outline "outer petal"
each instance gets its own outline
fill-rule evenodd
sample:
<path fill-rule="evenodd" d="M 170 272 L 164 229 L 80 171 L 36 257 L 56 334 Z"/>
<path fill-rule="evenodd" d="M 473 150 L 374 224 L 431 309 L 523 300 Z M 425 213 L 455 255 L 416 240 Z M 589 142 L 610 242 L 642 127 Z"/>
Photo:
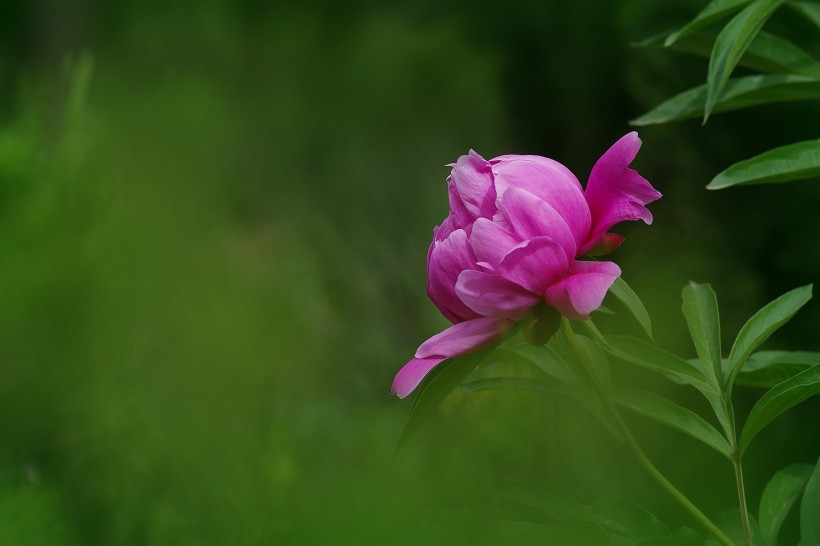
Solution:
<path fill-rule="evenodd" d="M 451 357 L 466 353 L 495 340 L 498 335 L 512 328 L 513 322 L 504 318 L 492 317 L 481 317 L 475 319 L 456 324 L 430 338 L 419 346 L 415 354 L 415 358 L 425 358 L 433 356 Z"/>
<path fill-rule="evenodd" d="M 430 298 L 443 314 L 452 322 L 458 322 L 479 316 L 457 298 L 455 287 L 459 275 L 462 271 L 475 268 L 476 259 L 469 244 L 464 230 L 459 229 L 452 232 L 447 239 L 433 243 L 433 247 L 429 253 L 428 266 L 428 278 L 427 291 Z"/>
<path fill-rule="evenodd" d="M 415 358 L 411 359 L 398 373 L 395 377 L 392 386 L 392 392 L 401 398 L 406 397 L 418 386 L 426 375 L 438 364 L 447 358 L 466 353 L 491 343 L 496 340 L 498 336 L 512 327 L 515 322 L 505 319 L 483 317 L 457 324 L 429 339 L 419 347 Z"/>
<path fill-rule="evenodd" d="M 567 257 L 561 246 L 549 237 L 545 236 L 540 236 L 520 244 L 503 257 L 497 268 L 498 273 L 506 279 L 536 294 L 543 294 L 546 288 L 553 285 L 566 275 L 568 264 Z"/>
<path fill-rule="evenodd" d="M 521 156 L 507 155 L 491 160 L 499 206 L 505 191 L 512 187 L 526 190 L 547 203 L 563 217 L 570 228 L 576 241 L 586 240 L 590 225 L 590 212 L 578 180 L 566 167 L 550 159 L 536 156 Z"/>
<path fill-rule="evenodd" d="M 444 357 L 431 357 L 422 359 L 414 358 L 402 367 L 395 377 L 391 388 L 391 392 L 400 398 L 404 398 L 412 392 L 421 382 L 426 375 L 438 364 L 447 358 Z"/>
<path fill-rule="evenodd" d="M 504 194 L 501 200 L 501 209 L 519 240 L 526 240 L 541 236 L 549 236 L 562 247 L 567 257 L 575 258 L 577 249 L 577 242 L 566 220 L 552 207 L 547 203 L 528 191 L 520 188 L 509 188 Z"/>
<path fill-rule="evenodd" d="M 521 243 L 522 239 L 514 237 L 511 233 L 492 221 L 484 218 L 480 218 L 474 223 L 470 238 L 470 242 L 475 255 L 479 262 L 485 262 L 489 264 L 494 268 L 509 251 L 517 245 Z"/>
<path fill-rule="evenodd" d="M 609 262 L 576 261 L 570 265 L 568 275 L 557 284 L 547 289 L 546 294 L 547 303 L 558 309 L 561 314 L 571 319 L 578 320 L 585 320 L 589 318 L 589 314 L 600 306 L 607 292 L 621 272 L 620 268 L 616 264 Z"/>
<path fill-rule="evenodd" d="M 541 295 L 530 292 L 496 274 L 478 271 L 465 271 L 460 274 L 456 287 L 457 294 L 465 304 L 478 314 L 485 316 L 502 316 L 517 320 L 542 299 Z"/>
<path fill-rule="evenodd" d="M 451 179 L 464 207 L 472 221 L 479 217 L 491 218 L 496 209 L 495 205 L 496 195 L 493 180 L 493 175 L 490 163 L 471 149 L 468 154 L 460 157 L 452 170 Z"/>
<path fill-rule="evenodd" d="M 589 234 L 581 251 L 585 252 L 614 224 L 629 220 L 641 220 L 650 225 L 652 221 L 652 215 L 645 206 L 661 197 L 661 193 L 654 189 L 649 182 L 628 166 L 636 156 L 641 144 L 636 132 L 631 132 L 620 139 L 597 161 L 590 175 L 585 194 L 592 216 L 592 224 Z"/>

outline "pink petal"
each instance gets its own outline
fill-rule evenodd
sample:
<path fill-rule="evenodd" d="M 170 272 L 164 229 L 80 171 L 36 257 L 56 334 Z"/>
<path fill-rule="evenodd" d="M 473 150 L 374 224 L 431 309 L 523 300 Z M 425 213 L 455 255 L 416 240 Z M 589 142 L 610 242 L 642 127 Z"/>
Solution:
<path fill-rule="evenodd" d="M 572 258 L 576 256 L 577 245 L 576 240 L 566 221 L 552 206 L 528 191 L 520 188 L 509 188 L 504 194 L 501 200 L 501 208 L 509 223 L 520 240 L 526 240 L 545 235 L 550 237 L 562 247 L 567 257 Z"/>
<path fill-rule="evenodd" d="M 585 252 L 611 227 L 617 223 L 630 220 L 641 220 L 650 225 L 652 221 L 652 215 L 645 206 L 661 197 L 661 193 L 654 189 L 649 182 L 627 166 L 632 162 L 641 146 L 641 142 L 636 132 L 631 132 L 620 139 L 597 161 L 590 175 L 585 194 L 592 216 L 592 223 L 589 234 L 581 250 Z"/>
<path fill-rule="evenodd" d="M 561 314 L 573 320 L 587 320 L 591 312 L 599 308 L 607 292 L 621 272 L 620 268 L 615 264 L 611 262 L 576 261 L 570 264 L 568 275 L 560 282 L 546 290 L 546 296 L 547 302 L 558 309 Z"/>
<path fill-rule="evenodd" d="M 417 350 L 415 354 L 415 358 L 425 358 L 433 356 L 451 357 L 466 353 L 494 341 L 498 335 L 510 329 L 514 323 L 507 319 L 495 317 L 481 317 L 454 325 L 424 342 Z"/>
<path fill-rule="evenodd" d="M 446 357 L 432 357 L 420 359 L 416 358 L 411 359 L 396 375 L 392 384 L 391 392 L 400 398 L 404 398 L 410 394 L 421 382 L 426 375 L 438 364 L 443 361 Z"/>
<path fill-rule="evenodd" d="M 471 149 L 468 154 L 459 157 L 452 171 L 451 177 L 457 193 L 463 204 L 472 221 L 479 217 L 491 217 L 496 210 L 495 203 L 496 197 L 492 171 L 490 163 Z"/>
<path fill-rule="evenodd" d="M 501 277 L 497 274 L 478 271 L 465 271 L 460 274 L 456 287 L 457 294 L 465 304 L 478 314 L 485 316 L 503 316 L 518 320 L 543 297 L 540 294 L 536 295 Z"/>
<path fill-rule="evenodd" d="M 497 268 L 499 274 L 503 277 L 534 293 L 543 294 L 546 288 L 556 283 L 565 275 L 568 265 L 567 257 L 561 246 L 549 237 L 545 236 L 540 236 L 520 244 L 503 257 Z"/>
<path fill-rule="evenodd" d="M 586 240 L 590 224 L 590 212 L 581 187 L 577 179 L 566 167 L 550 159 L 536 156 L 523 156 L 507 155 L 491 160 L 499 209 L 503 194 L 510 188 L 520 188 L 526 190 L 550 205 L 567 223 L 576 241 Z"/>
<path fill-rule="evenodd" d="M 481 262 L 485 262 L 495 267 L 508 252 L 514 247 L 521 242 L 521 239 L 517 239 L 509 232 L 497 224 L 485 218 L 480 218 L 474 223 L 470 238 L 470 243 L 477 259 Z"/>
<path fill-rule="evenodd" d="M 475 268 L 476 259 L 468 242 L 467 236 L 464 230 L 459 229 L 452 232 L 449 237 L 441 241 L 434 241 L 433 246 L 429 253 L 428 266 L 428 278 L 427 291 L 430 298 L 442 313 L 446 317 L 452 322 L 458 322 L 478 316 L 457 297 L 455 287 L 459 275 L 462 271 Z"/>

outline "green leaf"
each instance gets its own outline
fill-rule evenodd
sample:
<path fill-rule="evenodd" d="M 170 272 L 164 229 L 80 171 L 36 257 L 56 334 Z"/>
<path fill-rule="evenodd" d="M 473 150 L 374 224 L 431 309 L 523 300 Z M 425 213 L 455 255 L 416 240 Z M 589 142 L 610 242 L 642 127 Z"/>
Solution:
<path fill-rule="evenodd" d="M 795 11 L 819 27 L 820 27 L 820 6 L 817 2 L 797 1 L 790 1 L 787 5 Z"/>
<path fill-rule="evenodd" d="M 717 299 L 715 294 L 710 285 L 691 282 L 682 290 L 682 309 L 686 319 L 690 334 L 701 362 L 705 364 L 704 369 L 701 370 L 707 377 L 713 379 L 715 387 L 721 384 L 722 370 L 721 357 L 720 323 Z"/>
<path fill-rule="evenodd" d="M 651 392 L 633 389 L 617 389 L 612 392 L 613 401 L 618 404 L 651 419 L 676 429 L 702 442 L 716 450 L 731 460 L 731 448 L 728 440 L 724 437 L 711 425 L 701 417 L 695 413 L 669 400 Z"/>
<path fill-rule="evenodd" d="M 695 31 L 720 20 L 750 3 L 750 0 L 713 0 L 691 21 L 681 29 L 669 35 L 666 39 L 664 45 L 670 46 L 683 37 Z"/>
<path fill-rule="evenodd" d="M 498 356 L 503 359 L 518 360 L 523 361 L 535 366 L 549 376 L 557 379 L 567 384 L 578 384 L 577 376 L 566 361 L 549 345 L 538 347 L 527 344 L 522 344 L 507 348 L 502 347 L 498 349 Z"/>
<path fill-rule="evenodd" d="M 671 536 L 669 529 L 655 516 L 645 509 L 630 501 L 619 499 L 603 499 L 595 503 L 592 508 L 592 519 L 602 525 L 610 538 L 616 538 L 612 535 L 628 538 L 630 543 L 640 539 L 652 537 L 667 537 Z"/>
<path fill-rule="evenodd" d="M 706 187 L 710 189 L 721 189 L 738 185 L 775 183 L 820 177 L 820 140 L 812 140 L 792 144 L 772 149 L 757 156 L 736 163 L 717 175 Z"/>
<path fill-rule="evenodd" d="M 769 73 L 777 73 L 801 75 L 820 79 L 820 62 L 807 52 L 792 42 L 784 38 L 761 30 L 739 61 L 737 65 Z M 709 58 L 717 33 L 707 32 L 696 32 L 675 43 L 673 49 Z M 660 40 L 653 38 L 639 42 L 638 46 L 645 46 L 657 44 Z"/>
<path fill-rule="evenodd" d="M 728 80 L 723 92 L 714 107 L 715 113 L 741 109 L 761 104 L 820 98 L 820 80 L 806 76 L 777 74 L 779 75 L 758 75 L 735 78 Z M 642 126 L 672 122 L 698 117 L 704 112 L 704 104 L 707 97 L 707 86 L 704 84 L 683 92 L 669 99 L 647 113 L 631 121 L 631 125 Z"/>
<path fill-rule="evenodd" d="M 715 42 L 710 59 L 707 80 L 707 95 L 704 118 L 705 123 L 713 109 L 725 85 L 736 65 L 765 23 L 774 12 L 785 0 L 755 0 L 732 19 L 720 33 Z"/>
<path fill-rule="evenodd" d="M 820 392 L 820 364 L 804 371 L 790 379 L 777 385 L 767 392 L 753 407 L 741 434 L 740 443 L 740 451 L 742 455 L 757 434 L 774 419 L 792 407 Z"/>
<path fill-rule="evenodd" d="M 548 485 L 535 482 L 511 480 L 500 480 L 496 486 L 498 497 L 504 501 L 511 501 L 517 504 L 526 506 L 533 509 L 552 521 L 560 521 L 568 519 L 590 520 L 589 509 L 583 505 L 568 493 L 558 488 Z"/>
<path fill-rule="evenodd" d="M 628 336 L 606 336 L 607 344 L 604 348 L 619 358 L 637 365 L 654 372 L 659 373 L 678 383 L 691 385 L 703 393 L 709 393 L 718 394 L 714 387 L 709 384 L 701 372 L 687 361 L 652 344 L 639 339 Z"/>
<path fill-rule="evenodd" d="M 771 387 L 790 378 L 808 368 L 814 365 L 820 364 L 820 353 L 816 352 L 790 351 L 761 351 L 751 355 L 743 366 L 736 379 L 735 384 L 753 387 Z"/>
<path fill-rule="evenodd" d="M 623 303 L 647 334 L 650 339 L 652 339 L 652 329 L 651 320 L 647 311 L 641 300 L 626 282 L 619 276 L 609 290 L 615 297 Z"/>
<path fill-rule="evenodd" d="M 479 379 L 472 381 L 461 383 L 460 387 L 468 393 L 472 393 L 491 390 L 506 390 L 508 389 L 555 393 L 562 394 L 576 394 L 578 390 L 570 391 L 570 387 L 554 381 L 546 381 L 539 379 L 524 377 L 502 376 L 504 377 L 492 377 Z"/>
<path fill-rule="evenodd" d="M 409 415 L 395 448 L 397 454 L 419 427 L 448 394 L 453 391 L 493 350 L 493 346 L 475 352 L 446 360 L 437 365 L 428 375 L 419 388 L 419 392 L 411 407 Z"/>
<path fill-rule="evenodd" d="M 804 305 L 812 298 L 812 285 L 807 285 L 788 292 L 766 305 L 748 320 L 741 329 L 734 343 L 727 362 L 728 369 L 724 375 L 727 379 L 726 390 L 731 394 L 731 388 L 736 376 L 753 351 L 758 347 L 775 331 L 787 322 Z"/>
<path fill-rule="evenodd" d="M 800 509 L 801 541 L 802 545 L 820 544 L 820 459 L 814 468 L 813 472 L 806 485 Z"/>
<path fill-rule="evenodd" d="M 704 538 L 695 530 L 684 526 L 677 534 L 671 537 L 665 537 L 663 536 L 647 538 L 634 543 L 634 546 L 704 546 Z"/>
<path fill-rule="evenodd" d="M 813 470 L 812 465 L 802 464 L 792 464 L 776 473 L 766 486 L 761 498 L 759 513 L 759 520 L 763 541 L 766 546 L 776 546 L 778 533 L 783 522 L 794 504 L 802 492 Z"/>

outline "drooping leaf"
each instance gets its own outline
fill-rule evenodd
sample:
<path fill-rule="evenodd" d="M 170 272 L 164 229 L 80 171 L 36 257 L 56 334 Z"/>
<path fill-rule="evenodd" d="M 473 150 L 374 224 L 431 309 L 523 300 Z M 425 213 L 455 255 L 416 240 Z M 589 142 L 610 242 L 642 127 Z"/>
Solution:
<path fill-rule="evenodd" d="M 710 285 L 691 282 L 682 290 L 682 308 L 697 354 L 705 365 L 702 370 L 707 378 L 713 379 L 716 387 L 721 384 L 722 370 L 721 357 L 720 323 L 717 299 L 715 294 Z"/>
<path fill-rule="evenodd" d="M 800 496 L 813 470 L 813 466 L 805 464 L 792 464 L 776 473 L 768 483 L 765 488 L 761 498 L 759 513 L 759 520 L 764 546 L 776 546 L 778 533 L 782 524 L 792 507 Z"/>
<path fill-rule="evenodd" d="M 610 288 L 610 292 L 619 300 L 623 303 L 647 334 L 650 339 L 652 339 L 652 329 L 651 320 L 647 311 L 641 300 L 626 282 L 619 276 Z"/>
<path fill-rule="evenodd" d="M 713 0 L 691 21 L 679 30 L 669 35 L 665 41 L 665 46 L 670 46 L 683 37 L 693 32 L 720 20 L 750 3 L 751 0 Z"/>
<path fill-rule="evenodd" d="M 740 59 L 770 16 L 786 0 L 756 0 L 745 8 L 730 21 L 719 34 L 715 42 L 710 60 L 707 78 L 707 94 L 704 118 L 705 123 L 717 102 L 726 82 Z"/>
<path fill-rule="evenodd" d="M 773 73 L 801 75 L 815 78 L 820 77 L 820 61 L 794 43 L 782 37 L 764 31 L 760 31 L 739 61 L 737 65 L 768 73 Z M 684 39 L 676 42 L 672 48 L 676 50 L 709 58 L 718 33 L 708 32 L 697 32 L 689 35 Z M 653 37 L 635 44 L 640 47 L 656 45 L 663 40 Z"/>
<path fill-rule="evenodd" d="M 506 348 L 504 347 L 498 349 L 501 358 L 509 358 L 513 360 L 519 360 L 527 362 L 536 367 L 549 376 L 557 379 L 567 384 L 578 384 L 577 376 L 563 357 L 556 352 L 554 348 L 549 345 L 538 347 L 527 344 L 521 344 Z"/>
<path fill-rule="evenodd" d="M 715 113 L 741 109 L 762 104 L 820 98 L 820 80 L 808 76 L 775 74 L 747 76 L 728 80 L 722 93 L 713 110 Z M 665 123 L 694 118 L 703 114 L 707 93 L 707 85 L 704 84 L 683 92 L 669 99 L 642 116 L 630 121 L 631 125 L 642 126 Z"/>
<path fill-rule="evenodd" d="M 606 336 L 607 344 L 604 348 L 619 358 L 660 374 L 680 384 L 689 384 L 702 392 L 718 394 L 716 390 L 708 383 L 704 375 L 687 361 L 652 344 L 639 339 L 628 336 Z"/>
<path fill-rule="evenodd" d="M 801 504 L 800 512 L 801 545 L 820 544 L 820 461 L 819 459 L 806 485 Z"/>
<path fill-rule="evenodd" d="M 646 538 L 634 543 L 634 546 L 701 546 L 705 545 L 703 536 L 693 529 L 686 527 L 682 527 L 678 533 L 671 537 L 666 537 L 662 536 Z"/>
<path fill-rule="evenodd" d="M 715 523 L 726 535 L 730 539 L 738 546 L 746 544 L 745 537 L 745 532 L 743 528 L 742 521 L 739 508 L 734 508 L 724 512 L 713 519 Z M 759 526 L 755 517 L 749 513 L 749 523 L 751 530 L 753 539 L 752 546 L 759 546 L 757 542 L 754 542 L 754 537 L 760 536 Z M 707 536 L 704 544 L 707 546 L 723 546 L 723 543 L 718 541 L 714 536 Z"/>
<path fill-rule="evenodd" d="M 760 431 L 773 420 L 787 410 L 814 395 L 820 392 L 820 365 L 816 365 L 777 385 L 770 390 L 755 404 L 750 413 L 742 432 L 739 445 L 741 454 L 745 452 L 751 442 Z"/>
<path fill-rule="evenodd" d="M 560 521 L 570 519 L 591 520 L 589 509 L 578 501 L 568 493 L 556 487 L 536 482 L 512 480 L 501 480 L 496 484 L 497 496 L 504 501 L 509 501 L 526 506 L 538 512 L 548 520 L 553 521 Z"/>
<path fill-rule="evenodd" d="M 614 402 L 646 417 L 676 429 L 702 442 L 716 450 L 727 458 L 731 459 L 731 448 L 728 440 L 724 437 L 711 425 L 696 413 L 652 392 L 634 389 L 627 389 L 621 388 L 613 390 L 612 395 Z"/>
<path fill-rule="evenodd" d="M 746 160 L 736 163 L 717 175 L 706 187 L 710 189 L 723 189 L 731 186 L 783 182 L 820 177 L 820 140 L 811 140 L 778 147 Z"/>
<path fill-rule="evenodd" d="M 787 5 L 795 11 L 819 27 L 820 27 L 820 6 L 817 2 L 801 1 L 790 1 Z"/>
<path fill-rule="evenodd" d="M 431 413 L 441 402 L 448 395 L 492 352 L 493 348 L 489 347 L 478 351 L 443 361 L 431 371 L 420 386 L 418 395 L 411 406 L 410 413 L 398 440 L 395 452 L 398 453 L 423 422 L 428 418 Z"/>
<path fill-rule="evenodd" d="M 812 285 L 807 285 L 788 292 L 769 303 L 752 316 L 741 329 L 735 340 L 727 362 L 728 369 L 724 373 L 727 391 L 731 393 L 731 387 L 736 376 L 753 351 L 759 347 L 770 335 L 788 321 L 804 305 L 812 298 Z"/>
<path fill-rule="evenodd" d="M 816 352 L 792 351 L 761 351 L 751 355 L 742 368 L 735 380 L 735 384 L 753 387 L 764 387 L 769 388 L 788 379 L 814 365 L 820 364 L 820 353 Z"/>
<path fill-rule="evenodd" d="M 655 516 L 645 509 L 632 502 L 621 499 L 604 499 L 595 503 L 591 510 L 593 520 L 602 525 L 606 533 L 612 538 L 624 537 L 632 543 L 637 540 L 652 537 L 672 537 L 668 527 Z"/>

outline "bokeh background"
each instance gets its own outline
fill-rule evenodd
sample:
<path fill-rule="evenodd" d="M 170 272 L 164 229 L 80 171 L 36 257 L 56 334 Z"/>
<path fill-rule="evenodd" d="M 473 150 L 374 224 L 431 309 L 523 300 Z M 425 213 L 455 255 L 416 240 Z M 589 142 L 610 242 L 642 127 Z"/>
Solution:
<path fill-rule="evenodd" d="M 447 544 L 496 544 L 494 486 L 497 479 L 532 479 L 563 488 L 585 503 L 616 496 L 651 506 L 670 527 L 694 526 L 605 432 L 574 403 L 526 393 L 454 394 L 395 460 L 392 451 L 411 404 L 388 395 L 392 377 L 421 341 L 446 325 L 425 295 L 425 256 L 432 229 L 446 214 L 445 166 L 472 147 L 487 157 L 508 153 L 535 153 L 559 159 L 584 181 L 597 157 L 629 128 L 627 122 L 669 96 L 705 80 L 706 60 L 663 49 L 630 47 L 630 43 L 682 24 L 700 9 L 702 1 L 521 0 L 499 3 L 353 0 L 346 2 L 13 0 L 0 3 L 0 543 L 19 545 L 435 544 L 423 531 L 447 522 L 459 524 Z M 644 146 L 635 165 L 666 197 L 652 206 L 656 224 L 622 226 L 627 242 L 614 257 L 653 315 L 659 341 L 690 355 L 679 291 L 689 279 L 713 283 L 721 302 L 726 344 L 750 314 L 782 291 L 820 279 L 820 191 L 813 182 L 708 192 L 703 187 L 724 166 L 779 144 L 816 137 L 818 107 L 797 102 L 669 126 L 641 129 Z M 637 433 L 661 468 L 710 513 L 719 513 L 736 502 L 729 463 L 678 434 L 635 418 Z M 760 437 L 746 464 L 753 509 L 768 476 L 791 461 L 814 463 L 819 450 L 816 400 L 784 416 Z M 820 305 L 811 304 L 768 346 L 819 350 Z M 784 14 L 771 21 L 811 51 L 820 52 L 817 32 Z M 612 372 L 623 381 L 643 382 L 697 405 L 696 397 L 619 365 Z M 748 409 L 760 392 L 739 388 L 739 407 Z M 632 324 L 625 318 L 610 325 L 627 331 Z"/>

